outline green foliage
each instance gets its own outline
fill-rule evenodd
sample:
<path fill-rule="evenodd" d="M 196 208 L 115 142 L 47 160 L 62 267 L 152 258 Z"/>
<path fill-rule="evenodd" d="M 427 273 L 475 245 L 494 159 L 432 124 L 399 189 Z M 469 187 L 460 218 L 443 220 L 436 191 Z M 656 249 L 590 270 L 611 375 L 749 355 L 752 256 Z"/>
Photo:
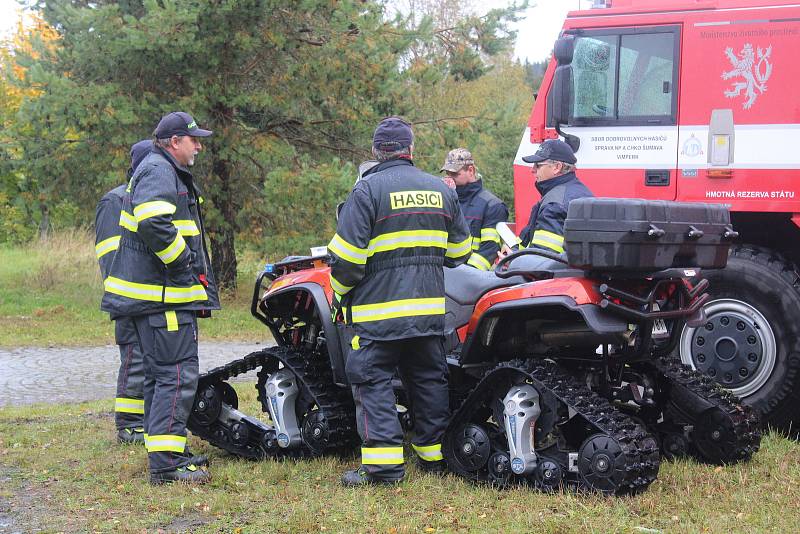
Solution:
<path fill-rule="evenodd" d="M 7 195 L 0 192 L 0 243 L 20 244 L 29 241 L 35 233 L 34 227 L 29 222 L 25 215 L 24 211 L 10 201 Z"/>
<path fill-rule="evenodd" d="M 21 176 L 11 187 L 0 187 L 14 199 L 25 196 L 25 217 L 45 229 L 70 224 L 89 224 L 98 197 L 124 180 L 129 145 L 150 135 L 161 114 L 181 108 L 192 113 L 200 125 L 213 130 L 193 172 L 204 191 L 214 267 L 231 286 L 235 268 L 237 237 L 279 250 L 326 242 L 333 230 L 333 209 L 346 196 L 355 174 L 352 164 L 367 158 L 371 133 L 378 119 L 391 114 L 403 114 L 418 124 L 421 154 L 441 158 L 451 142 L 485 146 L 487 176 L 506 175 L 525 121 L 516 92 L 497 71 L 510 72 L 504 65 L 515 35 L 507 28 L 524 5 L 493 11 L 481 18 L 460 11 L 457 0 L 447 24 L 428 15 L 419 20 L 400 15 L 387 19 L 382 1 L 299 0 L 290 6 L 279 0 L 230 0 L 186 2 L 143 0 L 85 2 L 54 0 L 41 3 L 45 19 L 56 31 L 56 41 L 31 38 L 30 45 L 15 51 L 4 82 L 18 88 L 23 96 L 6 133 L 12 157 L 0 164 L 0 176 Z M 499 85 L 488 100 L 458 105 L 455 89 L 442 101 L 439 88 L 480 83 L 485 79 Z M 450 123 L 450 116 L 472 115 L 465 126 Z M 429 93 L 443 106 L 430 106 Z"/>

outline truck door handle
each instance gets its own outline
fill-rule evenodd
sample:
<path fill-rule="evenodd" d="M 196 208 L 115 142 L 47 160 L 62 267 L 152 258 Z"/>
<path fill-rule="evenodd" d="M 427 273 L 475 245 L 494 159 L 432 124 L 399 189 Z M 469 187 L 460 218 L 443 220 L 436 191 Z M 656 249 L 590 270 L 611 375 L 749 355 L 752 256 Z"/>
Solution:
<path fill-rule="evenodd" d="M 645 170 L 645 186 L 668 186 L 670 183 L 670 170 Z"/>

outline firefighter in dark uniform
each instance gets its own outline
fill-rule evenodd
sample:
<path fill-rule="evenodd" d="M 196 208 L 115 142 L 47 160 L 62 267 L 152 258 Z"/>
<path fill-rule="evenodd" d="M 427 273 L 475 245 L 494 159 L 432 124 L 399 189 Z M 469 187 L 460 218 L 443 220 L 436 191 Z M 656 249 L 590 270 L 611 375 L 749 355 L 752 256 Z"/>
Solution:
<path fill-rule="evenodd" d="M 356 404 L 357 426 L 363 441 L 360 469 L 344 473 L 342 483 L 347 486 L 399 482 L 404 476 L 403 434 L 398 418 L 392 380 L 397 368 L 409 395 L 415 427 L 412 445 L 422 468 L 442 470 L 441 438 L 449 417 L 447 368 L 443 345 L 445 306 L 443 265 L 454 266 L 466 261 L 471 251 L 471 237 L 454 192 L 439 179 L 417 169 L 412 162 L 413 134 L 409 125 L 397 116 L 382 120 L 374 132 L 372 151 L 379 164 L 368 170 L 356 184 L 341 210 L 336 233 L 327 248 L 332 257 L 330 281 L 335 293 L 334 300 L 341 303 L 340 317 L 351 327 L 354 334 L 345 367 Z"/>
<path fill-rule="evenodd" d="M 571 147 L 563 141 L 552 139 L 543 142 L 535 154 L 521 158 L 524 162 L 533 164 L 533 172 L 536 178 L 535 185 L 541 196 L 540 200 L 533 206 L 528 224 L 520 234 L 520 246 L 527 248 L 539 248 L 558 253 L 564 253 L 564 240 L 563 231 L 569 203 L 574 199 L 595 196 L 575 175 L 575 166 L 577 159 Z"/>
<path fill-rule="evenodd" d="M 472 154 L 466 148 L 456 148 L 449 152 L 441 169 L 454 183 L 462 212 L 470 228 L 472 239 L 472 253 L 466 264 L 485 272 L 491 269 L 501 245 L 500 238 L 495 226 L 500 222 L 508 221 L 508 210 L 505 204 L 483 186 L 482 177 L 477 171 Z"/>
<path fill-rule="evenodd" d="M 117 431 L 117 440 L 121 443 L 144 443 L 144 407 L 143 388 L 144 374 L 142 356 L 133 321 L 128 317 L 122 316 L 115 321 L 115 340 L 120 352 L 120 366 L 118 374 L 115 404 L 115 423 Z M 95 229 L 96 233 L 96 253 L 102 277 L 104 281 L 108 275 L 115 252 L 119 247 L 121 229 L 119 225 L 120 215 L 127 185 L 123 184 L 105 194 L 100 201 L 96 209 Z M 127 172 L 127 179 L 131 178 L 139 164 L 152 149 L 152 140 L 142 140 L 130 147 L 131 165 Z"/>
<path fill-rule="evenodd" d="M 198 377 L 197 316 L 208 317 L 211 310 L 219 309 L 219 298 L 205 243 L 205 233 L 200 207 L 203 200 L 189 170 L 202 146 L 199 140 L 213 133 L 199 128 L 189 113 L 174 112 L 163 117 L 155 130 L 154 148 L 139 165 L 128 186 L 120 219 L 124 231 L 106 280 L 102 308 L 116 318 L 123 316 L 133 318 L 144 361 L 145 439 L 148 455 L 151 484 L 176 481 L 204 483 L 211 479 L 206 470 L 198 468 L 186 450 L 186 423 L 192 408 Z"/>

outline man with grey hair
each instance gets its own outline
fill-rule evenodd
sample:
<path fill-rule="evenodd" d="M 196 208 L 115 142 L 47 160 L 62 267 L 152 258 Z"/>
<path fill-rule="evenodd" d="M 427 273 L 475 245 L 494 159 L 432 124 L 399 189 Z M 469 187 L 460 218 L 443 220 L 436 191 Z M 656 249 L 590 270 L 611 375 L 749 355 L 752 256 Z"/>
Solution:
<path fill-rule="evenodd" d="M 561 140 L 551 139 L 543 142 L 535 154 L 522 158 L 524 162 L 533 164 L 533 171 L 536 181 L 535 185 L 541 196 L 541 200 L 534 205 L 527 225 L 520 234 L 520 245 L 527 248 L 540 248 L 561 254 L 564 250 L 564 241 L 563 230 L 569 203 L 574 199 L 594 196 L 590 190 L 578 179 L 575 173 L 577 159 L 571 147 Z"/>
<path fill-rule="evenodd" d="M 397 368 L 407 389 L 415 424 L 412 446 L 423 470 L 440 471 L 445 467 L 440 442 L 449 418 L 448 370 L 443 345 L 445 306 L 443 266 L 455 266 L 466 261 L 471 251 L 471 237 L 454 191 L 437 178 L 419 170 L 413 164 L 413 135 L 410 125 L 398 117 L 388 117 L 374 131 L 372 153 L 379 163 L 365 172 L 348 197 L 339 215 L 336 233 L 328 245 L 331 261 L 330 283 L 334 291 L 334 315 L 353 331 L 345 370 L 355 398 L 358 431 L 363 440 L 360 468 L 343 474 L 342 483 L 346 486 L 396 483 L 404 478 L 403 432 L 398 419 L 392 382 Z"/>
<path fill-rule="evenodd" d="M 164 116 L 154 131 L 155 143 L 152 151 L 139 164 L 128 185 L 120 216 L 121 238 L 108 275 L 104 282 L 105 290 L 101 308 L 114 318 L 127 317 L 133 321 L 144 361 L 144 437 L 147 450 L 151 485 L 178 481 L 188 483 L 207 483 L 211 477 L 188 452 L 186 424 L 192 408 L 199 375 L 197 317 L 208 317 L 211 310 L 219 309 L 218 293 L 205 243 L 205 231 L 200 211 L 201 197 L 190 169 L 196 155 L 203 149 L 200 139 L 212 135 L 211 131 L 201 129 L 187 112 L 173 112 Z"/>

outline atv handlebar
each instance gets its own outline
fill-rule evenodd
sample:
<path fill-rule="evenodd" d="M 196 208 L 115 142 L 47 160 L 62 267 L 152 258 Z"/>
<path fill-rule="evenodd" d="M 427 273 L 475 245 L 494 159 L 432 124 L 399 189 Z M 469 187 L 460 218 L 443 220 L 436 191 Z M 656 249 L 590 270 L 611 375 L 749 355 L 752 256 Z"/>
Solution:
<path fill-rule="evenodd" d="M 512 253 L 506 256 L 499 261 L 495 268 L 495 275 L 504 279 L 515 276 L 535 273 L 540 271 L 512 270 L 508 270 L 508 264 L 513 260 L 521 256 L 532 255 L 543 257 L 564 264 L 569 264 L 564 254 L 555 253 L 540 249 L 530 248 L 525 248 Z"/>

